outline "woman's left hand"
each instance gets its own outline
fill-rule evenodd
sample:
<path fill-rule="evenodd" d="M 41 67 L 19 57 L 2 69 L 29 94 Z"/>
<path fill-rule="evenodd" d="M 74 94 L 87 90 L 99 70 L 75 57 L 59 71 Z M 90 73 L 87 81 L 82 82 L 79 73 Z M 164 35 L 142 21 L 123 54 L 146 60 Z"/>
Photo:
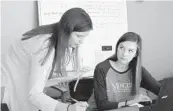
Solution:
<path fill-rule="evenodd" d="M 137 98 L 139 102 L 144 102 L 148 101 L 152 102 L 152 100 L 146 95 L 140 94 L 142 95 L 138 95 Z"/>
<path fill-rule="evenodd" d="M 127 105 L 130 105 L 136 103 L 148 101 L 152 102 L 152 100 L 146 95 L 141 94 L 137 96 L 134 98 L 134 99 L 127 102 Z"/>

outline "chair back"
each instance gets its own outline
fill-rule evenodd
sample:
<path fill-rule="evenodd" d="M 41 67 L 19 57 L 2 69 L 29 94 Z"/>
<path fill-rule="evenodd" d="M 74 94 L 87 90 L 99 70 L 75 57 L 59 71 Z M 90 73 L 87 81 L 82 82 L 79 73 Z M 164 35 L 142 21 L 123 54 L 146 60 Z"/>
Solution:
<path fill-rule="evenodd" d="M 77 80 L 74 80 L 70 82 L 69 81 L 69 86 L 70 96 L 75 99 L 79 101 L 88 101 L 88 100 L 90 97 L 93 91 L 94 86 L 94 82 L 93 78 L 82 78 L 84 79 L 80 79 L 78 84 L 77 85 L 76 90 L 74 93 L 74 88 L 76 81 Z"/>

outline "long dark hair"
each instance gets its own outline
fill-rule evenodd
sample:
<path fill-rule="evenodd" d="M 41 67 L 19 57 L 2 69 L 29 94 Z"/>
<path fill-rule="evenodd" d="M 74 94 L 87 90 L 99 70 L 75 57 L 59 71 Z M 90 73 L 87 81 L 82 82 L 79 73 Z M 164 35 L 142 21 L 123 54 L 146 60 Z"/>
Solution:
<path fill-rule="evenodd" d="M 63 76 L 66 74 L 62 73 L 66 70 L 66 66 L 68 62 L 67 60 L 69 60 L 69 52 L 68 41 L 70 37 L 70 35 L 73 31 L 82 32 L 88 31 L 92 29 L 93 27 L 93 25 L 90 17 L 83 9 L 79 8 L 72 8 L 68 10 L 62 15 L 62 16 L 59 22 L 53 24 L 41 26 L 37 28 L 27 32 L 24 35 L 28 37 L 27 39 L 31 38 L 33 36 L 40 34 L 48 33 L 52 33 L 52 36 L 47 40 L 49 40 L 48 51 L 42 63 L 42 65 L 46 62 L 52 49 L 54 48 L 55 49 L 55 53 L 54 60 L 52 64 L 52 70 L 50 75 L 52 75 L 54 68 L 55 68 L 58 75 Z M 72 52 L 74 53 L 74 61 L 73 61 L 76 65 L 76 69 L 80 68 L 79 67 L 79 58 L 77 58 L 78 50 L 78 48 L 74 48 Z M 26 37 L 24 37 L 23 40 L 26 40 Z M 29 37 L 28 36 L 28 35 L 33 35 Z M 45 31 L 40 31 L 40 30 L 44 30 Z"/>
<path fill-rule="evenodd" d="M 139 93 L 139 89 L 141 80 L 141 55 L 142 45 L 142 41 L 140 35 L 137 34 L 133 32 L 128 32 L 124 34 L 119 38 L 119 40 L 117 41 L 115 54 L 109 58 L 108 59 L 108 60 L 117 61 L 117 49 L 120 43 L 127 41 L 129 41 L 136 42 L 137 44 L 137 52 L 136 57 L 134 57 L 132 61 L 131 61 L 129 65 L 130 69 L 132 69 L 132 73 L 135 75 L 133 75 L 132 86 L 133 92 L 132 90 L 132 95 L 135 95 Z"/>

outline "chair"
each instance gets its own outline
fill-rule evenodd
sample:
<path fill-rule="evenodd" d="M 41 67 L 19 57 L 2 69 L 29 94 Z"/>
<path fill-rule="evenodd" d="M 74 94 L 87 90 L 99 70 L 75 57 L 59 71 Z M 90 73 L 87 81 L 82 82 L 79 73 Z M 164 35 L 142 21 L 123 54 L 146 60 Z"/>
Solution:
<path fill-rule="evenodd" d="M 56 92 L 54 93 L 59 93 L 60 91 L 61 95 L 57 97 L 55 97 L 55 96 L 51 98 L 56 99 L 58 99 L 65 103 L 66 102 L 74 103 L 75 102 L 74 99 L 78 101 L 88 101 L 88 100 L 92 93 L 93 92 L 94 84 L 93 78 L 81 78 L 77 84 L 76 91 L 74 91 L 75 83 L 76 85 L 77 80 L 73 80 L 70 82 L 68 84 L 69 89 L 61 88 L 57 86 L 55 86 L 49 87 L 55 90 Z"/>
<path fill-rule="evenodd" d="M 79 101 L 88 101 L 89 98 L 93 92 L 94 85 L 94 81 L 93 78 L 82 78 L 84 79 L 80 79 L 78 85 L 77 83 L 76 91 L 74 91 L 74 87 L 77 80 L 74 80 L 69 83 L 69 86 L 70 96 L 75 99 Z"/>

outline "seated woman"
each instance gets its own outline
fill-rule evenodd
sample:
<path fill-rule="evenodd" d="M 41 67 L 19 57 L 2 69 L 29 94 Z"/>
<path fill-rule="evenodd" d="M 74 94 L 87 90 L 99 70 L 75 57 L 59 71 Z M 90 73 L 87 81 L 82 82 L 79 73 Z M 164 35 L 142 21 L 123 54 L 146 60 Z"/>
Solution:
<path fill-rule="evenodd" d="M 142 87 L 152 92 L 157 95 L 159 95 L 158 94 L 160 90 L 160 85 L 141 64 L 141 63 L 142 41 L 140 35 L 137 34 L 133 32 L 128 32 L 121 36 L 116 45 L 116 50 L 114 55 L 100 63 L 96 66 L 94 73 L 94 94 L 91 96 L 95 97 L 97 109 L 100 111 L 104 111 L 106 110 L 110 111 L 116 110 L 120 108 L 126 106 L 130 106 L 126 108 L 128 108 L 134 111 L 143 111 L 145 107 L 134 107 L 133 104 L 141 102 L 144 98 L 150 100 L 147 96 L 143 97 L 139 94 L 139 90 L 141 86 Z"/>

